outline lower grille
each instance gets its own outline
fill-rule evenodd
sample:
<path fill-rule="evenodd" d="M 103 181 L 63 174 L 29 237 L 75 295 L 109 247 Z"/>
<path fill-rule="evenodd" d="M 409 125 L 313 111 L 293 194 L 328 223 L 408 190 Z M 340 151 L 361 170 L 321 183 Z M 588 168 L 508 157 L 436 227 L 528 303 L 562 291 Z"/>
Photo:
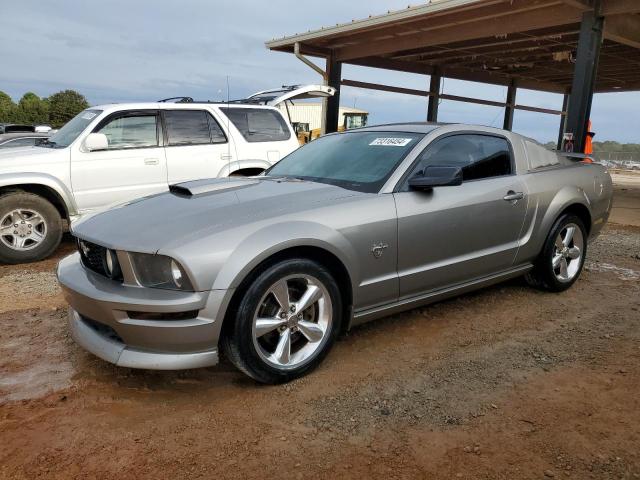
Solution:
<path fill-rule="evenodd" d="M 82 315 L 81 317 L 85 324 L 86 324 L 102 336 L 108 338 L 112 340 L 120 343 L 124 343 L 122 339 L 113 328 L 109 326 L 93 320 Z"/>

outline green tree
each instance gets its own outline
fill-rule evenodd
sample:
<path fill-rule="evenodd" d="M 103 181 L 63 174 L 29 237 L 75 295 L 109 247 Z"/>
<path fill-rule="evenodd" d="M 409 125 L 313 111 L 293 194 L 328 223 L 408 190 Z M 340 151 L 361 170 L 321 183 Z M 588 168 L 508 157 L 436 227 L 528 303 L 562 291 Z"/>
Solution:
<path fill-rule="evenodd" d="M 83 110 L 90 107 L 85 97 L 79 93 L 73 90 L 65 90 L 54 94 L 48 98 L 49 108 L 49 121 L 52 127 L 59 128 Z"/>
<path fill-rule="evenodd" d="M 17 113 L 20 118 L 20 123 L 33 124 L 45 124 L 49 123 L 49 103 L 46 99 L 42 99 L 32 92 L 27 92 L 21 99 L 18 104 Z"/>
<path fill-rule="evenodd" d="M 15 114 L 16 105 L 15 104 L 10 96 L 4 92 L 0 91 L 0 122 L 12 122 L 12 119 Z"/>

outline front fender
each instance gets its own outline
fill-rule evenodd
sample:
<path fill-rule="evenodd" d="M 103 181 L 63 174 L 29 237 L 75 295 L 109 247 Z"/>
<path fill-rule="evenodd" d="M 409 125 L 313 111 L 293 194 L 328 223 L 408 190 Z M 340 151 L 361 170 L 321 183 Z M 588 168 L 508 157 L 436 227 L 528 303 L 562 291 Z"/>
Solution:
<path fill-rule="evenodd" d="M 0 187 L 10 187 L 14 186 L 19 187 L 22 185 L 40 185 L 48 188 L 56 193 L 64 204 L 70 216 L 77 214 L 77 207 L 72 193 L 65 183 L 56 177 L 45 173 L 29 172 L 18 173 L 0 174 Z"/>
<path fill-rule="evenodd" d="M 293 222 L 282 222 L 269 225 L 255 232 L 238 244 L 221 268 L 215 278 L 213 289 L 236 289 L 250 272 L 261 263 L 275 254 L 292 247 L 316 247 L 331 253 L 341 261 L 349 273 L 354 291 L 358 283 L 359 273 L 356 265 L 351 259 L 357 258 L 353 247 L 346 237 L 339 232 L 324 225 L 313 222 L 297 221 Z"/>

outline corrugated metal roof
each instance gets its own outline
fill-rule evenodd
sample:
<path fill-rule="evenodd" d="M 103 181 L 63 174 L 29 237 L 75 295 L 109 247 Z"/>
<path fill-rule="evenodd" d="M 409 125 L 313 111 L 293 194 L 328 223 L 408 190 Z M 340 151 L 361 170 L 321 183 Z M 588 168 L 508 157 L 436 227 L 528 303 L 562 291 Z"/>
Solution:
<path fill-rule="evenodd" d="M 453 8 L 480 3 L 487 3 L 489 0 L 432 0 L 424 5 L 409 6 L 405 9 L 393 11 L 388 11 L 388 13 L 379 15 L 371 15 L 365 19 L 353 20 L 349 22 L 322 28 L 279 38 L 275 38 L 270 41 L 265 42 L 266 47 L 272 49 L 298 42 L 302 42 L 334 34 L 342 34 L 366 28 L 382 26 L 388 23 L 393 23 Z"/>

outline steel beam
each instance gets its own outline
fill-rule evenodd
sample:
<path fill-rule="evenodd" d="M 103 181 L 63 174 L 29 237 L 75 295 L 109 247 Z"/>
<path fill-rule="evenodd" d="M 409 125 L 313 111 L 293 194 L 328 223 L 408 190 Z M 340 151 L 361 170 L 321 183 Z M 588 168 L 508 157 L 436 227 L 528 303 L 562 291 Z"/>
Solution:
<path fill-rule="evenodd" d="M 580 153 L 583 149 L 587 130 L 587 126 L 590 115 L 603 33 L 604 17 L 600 16 L 601 8 L 601 2 L 596 0 L 593 11 L 588 11 L 583 14 L 571 91 L 571 100 L 569 104 L 567 120 L 566 131 L 572 133 L 574 138 L 574 150 Z"/>
<path fill-rule="evenodd" d="M 507 90 L 506 104 L 505 109 L 503 125 L 503 129 L 511 131 L 513 127 L 513 122 L 515 107 L 517 88 L 515 82 L 512 82 L 509 86 Z"/>
<path fill-rule="evenodd" d="M 341 83 L 346 86 L 376 90 L 425 97 L 439 96 L 440 99 L 497 107 L 503 108 L 507 106 L 506 102 L 501 102 L 447 94 L 440 94 L 436 92 L 405 88 L 366 82 L 343 79 Z M 513 108 L 518 110 L 522 110 L 540 113 L 559 115 L 563 114 L 562 111 L 516 104 Z"/>
<path fill-rule="evenodd" d="M 326 64 L 327 66 L 328 84 L 329 86 L 335 88 L 334 96 L 328 97 L 326 110 L 325 125 L 326 133 L 338 132 L 341 79 L 342 62 L 337 61 L 335 57 L 332 55 L 327 58 Z"/>

